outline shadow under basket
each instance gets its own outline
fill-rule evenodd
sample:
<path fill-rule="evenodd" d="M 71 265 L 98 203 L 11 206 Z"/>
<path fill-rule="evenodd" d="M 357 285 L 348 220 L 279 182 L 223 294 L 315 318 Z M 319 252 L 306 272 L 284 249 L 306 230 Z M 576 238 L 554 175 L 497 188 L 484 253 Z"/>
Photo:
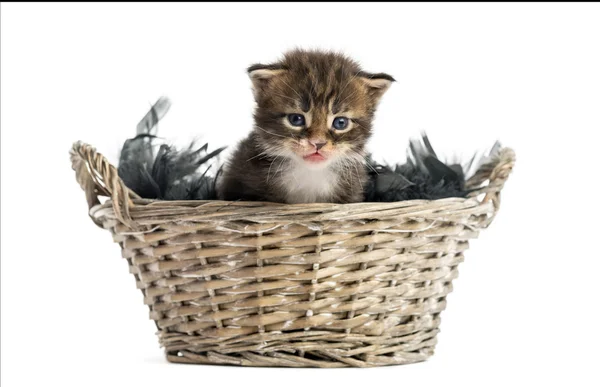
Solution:
<path fill-rule="evenodd" d="M 90 216 L 95 224 L 110 231 L 119 245 L 158 329 L 159 342 L 170 362 L 251 366 L 307 367 L 367 367 L 420 362 L 433 354 L 442 312 L 469 241 L 490 224 L 499 208 L 500 192 L 514 165 L 515 155 L 511 149 L 503 148 L 494 160 L 482 166 L 466 185 L 476 189 L 469 198 L 453 198 L 429 201 L 417 200 L 388 203 L 318 204 L 293 205 L 255 202 L 195 201 L 165 201 L 141 199 L 124 185 L 113 166 L 91 146 L 78 142 L 71 149 L 71 160 L 79 183 L 86 193 Z M 108 199 L 101 203 L 99 197 Z"/>

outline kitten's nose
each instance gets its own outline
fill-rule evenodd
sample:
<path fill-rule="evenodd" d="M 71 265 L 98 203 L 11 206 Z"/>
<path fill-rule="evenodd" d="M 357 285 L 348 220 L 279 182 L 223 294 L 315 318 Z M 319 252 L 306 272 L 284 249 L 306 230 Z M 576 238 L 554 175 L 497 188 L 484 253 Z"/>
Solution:
<path fill-rule="evenodd" d="M 327 141 L 321 141 L 317 142 L 309 141 L 313 146 L 315 146 L 317 151 L 319 150 L 327 144 Z"/>

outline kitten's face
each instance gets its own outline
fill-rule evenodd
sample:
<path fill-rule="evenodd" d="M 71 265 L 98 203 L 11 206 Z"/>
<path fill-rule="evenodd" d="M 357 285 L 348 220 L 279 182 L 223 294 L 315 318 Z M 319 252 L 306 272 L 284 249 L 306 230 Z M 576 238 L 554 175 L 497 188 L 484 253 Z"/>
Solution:
<path fill-rule="evenodd" d="M 258 106 L 255 113 L 256 130 L 261 142 L 259 145 L 266 156 L 290 158 L 312 168 L 322 168 L 335 163 L 354 160 L 362 160 L 365 144 L 371 133 L 371 124 L 378 101 L 391 84 L 394 78 L 385 74 L 371 74 L 363 72 L 356 63 L 338 54 L 306 51 L 294 51 L 287 54 L 281 62 L 270 65 L 255 65 L 247 69 L 253 82 L 254 93 Z"/>

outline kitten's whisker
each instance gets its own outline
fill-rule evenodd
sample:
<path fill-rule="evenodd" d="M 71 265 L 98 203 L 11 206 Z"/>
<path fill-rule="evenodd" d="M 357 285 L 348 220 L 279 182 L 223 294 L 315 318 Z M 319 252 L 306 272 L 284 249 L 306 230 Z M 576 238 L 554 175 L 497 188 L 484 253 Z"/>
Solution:
<path fill-rule="evenodd" d="M 349 166 L 346 168 L 349 173 L 351 184 L 352 187 L 354 184 L 353 174 L 350 168 L 351 164 L 353 164 L 348 161 L 347 160 L 345 164 Z"/>
<path fill-rule="evenodd" d="M 268 183 L 270 179 L 270 173 L 272 166 L 279 156 L 278 154 L 272 161 L 269 166 L 268 172 L 267 175 L 266 183 L 268 184 Z"/>
<path fill-rule="evenodd" d="M 288 138 L 288 137 L 281 135 L 268 131 L 257 125 L 255 125 L 255 127 L 267 133 L 275 136 L 284 138 Z"/>
<path fill-rule="evenodd" d="M 357 152 L 351 149 L 349 151 L 353 153 L 358 161 L 363 161 L 366 166 L 378 175 L 379 175 L 378 171 L 369 163 L 363 155 L 361 155 Z"/>
<path fill-rule="evenodd" d="M 296 183 L 299 188 L 300 184 L 300 183 L 297 178 L 296 175 L 292 169 L 292 176 Z"/>
<path fill-rule="evenodd" d="M 245 161 L 247 162 L 252 160 L 258 157 L 262 156 L 266 156 L 268 154 L 264 151 L 260 153 L 255 156 L 252 157 Z"/>
<path fill-rule="evenodd" d="M 277 159 L 281 157 L 282 159 L 281 163 L 280 163 L 279 167 L 280 168 L 284 161 L 285 162 L 286 161 L 285 154 L 286 153 L 282 152 L 286 148 L 278 147 L 281 151 L 275 154 L 275 158 L 271 161 L 267 175 L 267 185 L 270 179 L 270 172 L 273 165 L 276 161 Z M 279 171 L 279 169 L 273 174 L 276 175 Z"/>
<path fill-rule="evenodd" d="M 277 170 L 275 173 L 275 175 L 280 172 L 284 162 L 286 161 L 286 159 L 282 157 L 282 161 L 281 161 Z"/>
<path fill-rule="evenodd" d="M 355 95 L 356 95 L 359 90 L 360 89 L 356 89 L 355 91 L 350 94 L 340 102 L 339 101 L 339 105 L 343 104 L 343 102 L 344 102 Z"/>
<path fill-rule="evenodd" d="M 301 99 L 302 99 L 302 96 L 293 88 L 286 82 L 282 79 L 280 79 L 282 83 L 288 87 Z"/>
<path fill-rule="evenodd" d="M 281 146 L 277 145 L 275 146 L 261 142 L 261 143 L 257 144 L 257 147 L 263 150 L 263 153 L 269 155 L 269 154 L 273 155 L 277 155 L 281 153 L 285 148 Z"/>
<path fill-rule="evenodd" d="M 345 89 L 352 81 L 358 77 L 358 73 L 355 73 L 353 77 L 350 78 L 350 79 L 338 93 L 340 96 Z"/>
<path fill-rule="evenodd" d="M 356 171 L 356 177 L 360 185 L 361 184 L 362 184 L 359 171 L 357 167 L 357 163 L 355 162 L 351 162 L 354 160 L 350 158 L 346 160 L 345 165 L 345 169 L 350 179 L 350 187 L 354 187 L 354 175 Z"/>
<path fill-rule="evenodd" d="M 378 175 L 379 175 L 378 171 L 370 164 L 365 160 L 364 161 L 364 162 L 367 166 L 368 167 L 374 172 Z"/>
<path fill-rule="evenodd" d="M 291 100 L 295 102 L 298 102 L 297 99 L 281 94 L 273 92 L 271 92 L 271 94 L 276 95 L 280 97 L 285 98 Z"/>
<path fill-rule="evenodd" d="M 354 168 L 356 172 L 357 178 L 360 186 L 362 187 L 363 184 L 361 179 L 360 176 L 359 169 L 358 171 L 357 165 L 358 164 L 354 163 Z"/>

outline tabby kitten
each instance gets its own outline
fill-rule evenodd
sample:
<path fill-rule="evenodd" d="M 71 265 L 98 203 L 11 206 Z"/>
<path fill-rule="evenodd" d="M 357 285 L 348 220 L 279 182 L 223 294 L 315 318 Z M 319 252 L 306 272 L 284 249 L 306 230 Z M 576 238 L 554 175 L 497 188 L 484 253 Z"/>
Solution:
<path fill-rule="evenodd" d="M 285 54 L 282 60 L 273 64 L 255 64 L 248 68 L 257 105 L 254 116 L 255 122 L 253 131 L 239 145 L 226 164 L 218 185 L 218 192 L 221 200 L 253 200 L 288 203 L 309 203 L 324 202 L 345 203 L 362 201 L 367 175 L 364 158 L 366 141 L 371 136 L 371 125 L 376 107 L 381 97 L 395 79 L 384 73 L 373 74 L 362 71 L 357 62 L 337 53 L 317 51 L 294 50 Z"/>

